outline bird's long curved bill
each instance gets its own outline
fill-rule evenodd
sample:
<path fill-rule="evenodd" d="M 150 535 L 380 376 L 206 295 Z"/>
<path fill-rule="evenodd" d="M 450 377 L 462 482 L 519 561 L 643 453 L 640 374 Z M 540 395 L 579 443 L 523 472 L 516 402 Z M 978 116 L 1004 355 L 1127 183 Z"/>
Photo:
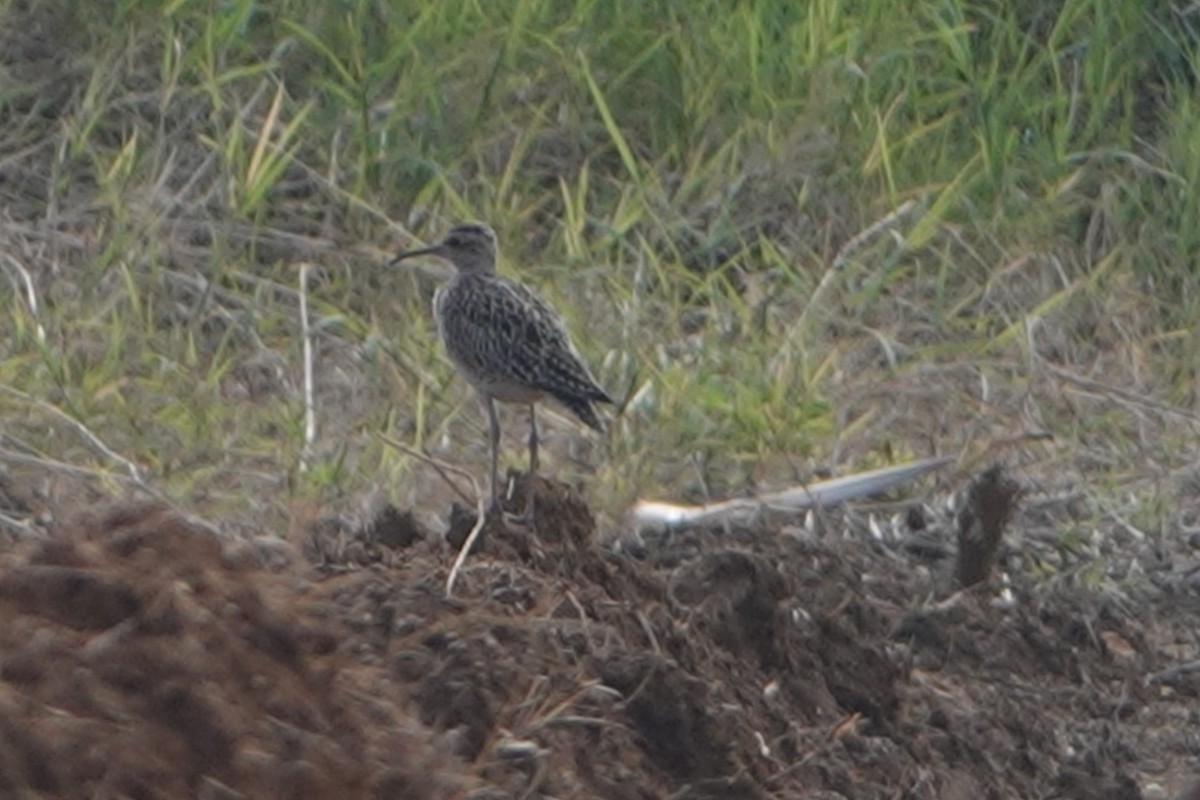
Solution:
<path fill-rule="evenodd" d="M 394 266 L 400 262 L 407 259 L 423 255 L 440 255 L 441 251 L 441 247 L 436 245 L 428 247 L 401 252 L 388 262 L 388 266 Z"/>

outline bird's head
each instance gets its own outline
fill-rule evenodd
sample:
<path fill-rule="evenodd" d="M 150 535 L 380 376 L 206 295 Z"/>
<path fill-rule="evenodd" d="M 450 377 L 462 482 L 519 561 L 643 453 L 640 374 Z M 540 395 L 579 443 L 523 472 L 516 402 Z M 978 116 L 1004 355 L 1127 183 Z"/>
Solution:
<path fill-rule="evenodd" d="M 489 226 L 481 223 L 469 223 L 459 225 L 451 229 L 442 241 L 433 246 L 405 251 L 397 255 L 390 263 L 394 265 L 403 260 L 420 255 L 435 255 L 450 261 L 459 272 L 494 272 L 497 255 L 497 243 L 495 234 Z"/>

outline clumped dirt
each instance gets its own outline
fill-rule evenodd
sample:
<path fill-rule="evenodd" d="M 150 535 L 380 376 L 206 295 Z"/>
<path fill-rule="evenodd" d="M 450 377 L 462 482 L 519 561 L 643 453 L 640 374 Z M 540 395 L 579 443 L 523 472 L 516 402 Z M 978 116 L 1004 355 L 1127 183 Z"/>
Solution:
<path fill-rule="evenodd" d="M 1065 582 L 1038 582 L 1018 572 L 957 590 L 954 567 L 937 548 L 795 527 L 683 532 L 597 543 L 590 512 L 573 488 L 525 476 L 511 502 L 512 512 L 534 511 L 531 525 L 488 524 L 448 599 L 444 587 L 456 550 L 408 514 L 390 508 L 358 533 L 315 523 L 300 541 L 220 541 L 209 529 L 159 505 L 121 504 L 83 514 L 45 539 L 13 542 L 0 556 L 0 796 L 54 798 L 580 798 L 707 800 L 719 798 L 1140 798 L 1185 791 L 1200 754 L 1196 740 L 1195 594 L 1146 594 L 1142 605 Z M 933 536 L 919 514 L 908 515 L 915 535 Z"/>

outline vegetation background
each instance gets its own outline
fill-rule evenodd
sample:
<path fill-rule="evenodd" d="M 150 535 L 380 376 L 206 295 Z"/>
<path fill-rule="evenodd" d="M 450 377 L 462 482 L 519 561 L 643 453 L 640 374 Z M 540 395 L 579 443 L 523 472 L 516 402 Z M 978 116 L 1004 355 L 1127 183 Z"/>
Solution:
<path fill-rule="evenodd" d="M 436 342 L 427 305 L 438 276 L 383 266 L 397 247 L 434 238 L 459 219 L 489 220 L 506 248 L 503 268 L 536 286 L 565 312 L 580 348 L 621 404 L 608 436 L 595 438 L 561 415 L 548 420 L 549 471 L 579 482 L 610 526 L 637 496 L 704 500 L 936 453 L 960 455 L 964 470 L 998 458 L 1014 465 L 1031 489 L 1026 532 L 1042 530 L 1066 553 L 1099 546 L 1094 531 L 1173 536 L 1196 517 L 1197 269 L 1200 156 L 1196 6 L 1162 0 L 697 2 L 405 0 L 112 0 L 94 3 L 0 0 L 0 266 L 6 279 L 0 341 L 1 457 L 9 478 L 30 477 L 47 504 L 140 486 L 236 532 L 279 532 L 321 513 L 353 513 L 385 499 L 441 516 L 451 495 L 431 468 L 387 439 L 484 475 L 485 420 Z M 524 420 L 507 413 L 507 460 L 523 464 Z M 305 342 L 311 343 L 313 424 L 307 425 Z M 37 521 L 6 513 L 5 526 L 22 531 Z"/>

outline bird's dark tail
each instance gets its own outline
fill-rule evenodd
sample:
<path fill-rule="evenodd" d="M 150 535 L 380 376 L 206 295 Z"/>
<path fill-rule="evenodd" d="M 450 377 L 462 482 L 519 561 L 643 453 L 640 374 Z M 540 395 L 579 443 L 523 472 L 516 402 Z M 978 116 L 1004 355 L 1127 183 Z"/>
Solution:
<path fill-rule="evenodd" d="M 613 403 L 612 399 L 605 393 L 599 392 L 600 396 L 587 397 L 571 396 L 556 396 L 556 398 L 588 426 L 599 432 L 603 432 L 605 428 L 594 407 L 593 402 L 600 402 Z"/>

